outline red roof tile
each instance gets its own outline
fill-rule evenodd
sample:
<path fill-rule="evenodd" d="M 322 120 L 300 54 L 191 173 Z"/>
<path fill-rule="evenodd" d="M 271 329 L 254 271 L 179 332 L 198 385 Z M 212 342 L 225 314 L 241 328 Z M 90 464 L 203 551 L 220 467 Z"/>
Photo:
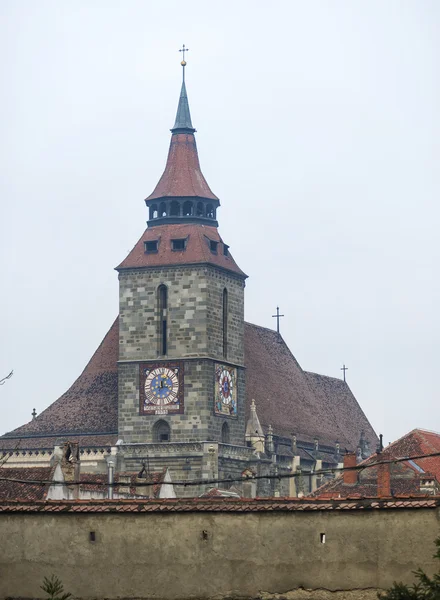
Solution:
<path fill-rule="evenodd" d="M 234 498 L 190 499 L 122 500 L 30 501 L 3 501 L 0 505 L 0 513 L 17 512 L 26 512 L 31 513 L 40 512 L 61 512 L 66 513 L 91 512 L 95 513 L 120 512 L 136 513 L 155 512 L 273 512 L 321 511 L 404 509 L 418 509 L 425 508 L 434 509 L 440 506 L 440 496 L 425 498 L 412 498 L 406 497 L 390 499 L 380 499 L 375 498 L 327 500 L 284 498 L 270 498 L 244 499 Z"/>
<path fill-rule="evenodd" d="M 375 433 L 347 384 L 341 380 L 311 373 L 304 372 L 283 340 L 275 331 L 254 325 L 245 323 L 245 350 L 247 409 L 249 414 L 251 399 L 255 399 L 258 416 L 262 425 L 266 427 L 271 424 L 276 434 L 290 436 L 293 431 L 300 440 L 312 441 L 314 436 L 318 437 L 321 445 L 326 443 L 333 445 L 337 439 L 343 447 L 356 449 L 362 429 L 373 450 L 378 440 Z"/>
<path fill-rule="evenodd" d="M 199 224 L 187 224 L 170 224 L 147 228 L 131 252 L 117 268 L 118 269 L 167 266 L 174 265 L 203 264 L 211 264 L 235 273 L 243 277 L 247 277 L 235 262 L 231 254 L 224 255 L 223 242 L 216 227 Z M 145 253 L 145 241 L 158 240 L 158 253 Z M 182 251 L 173 251 L 172 246 L 172 239 L 186 239 L 186 248 Z M 219 242 L 217 253 L 210 252 L 210 241 Z"/>
<path fill-rule="evenodd" d="M 162 176 L 153 192 L 146 200 L 158 199 L 164 197 L 200 197 L 214 200 L 218 200 L 209 187 L 201 171 L 198 156 L 195 138 L 192 133 L 179 133 L 172 135 L 166 167 Z"/>
<path fill-rule="evenodd" d="M 322 498 L 335 497 L 347 495 L 361 497 L 377 495 L 377 466 L 368 467 L 369 464 L 384 461 L 440 452 L 440 434 L 420 429 L 415 429 L 382 450 L 381 454 L 375 454 L 357 465 L 366 467 L 358 472 L 358 483 L 350 485 L 345 484 L 342 475 L 326 483 L 315 491 L 312 496 Z M 419 495 L 426 495 L 420 491 L 422 474 L 431 474 L 440 484 L 440 456 L 427 458 L 413 459 L 409 462 L 405 461 L 389 464 L 391 492 L 393 496 L 404 494 Z"/>
<path fill-rule="evenodd" d="M 20 481 L 47 481 L 52 480 L 54 467 L 26 467 L 22 468 L 2 467 L 0 470 L 0 501 L 9 500 L 44 500 L 50 485 L 48 484 L 20 483 Z"/>
<path fill-rule="evenodd" d="M 34 448 L 38 447 L 53 448 L 56 437 L 73 433 L 83 433 L 80 444 L 86 446 L 101 445 L 116 442 L 115 436 L 96 436 L 97 433 L 113 433 L 117 431 L 117 363 L 119 350 L 118 343 L 119 327 L 117 318 L 102 342 L 81 374 L 71 387 L 57 400 L 33 420 L 10 433 L 16 437 L 21 435 L 25 436 L 47 434 L 42 438 L 33 438 L 31 446 L 24 437 L 20 440 L 19 448 Z M 6 446 L 2 437 L 0 448 L 15 448 L 16 440 Z M 85 435 L 91 433 L 95 434 L 91 436 Z"/>

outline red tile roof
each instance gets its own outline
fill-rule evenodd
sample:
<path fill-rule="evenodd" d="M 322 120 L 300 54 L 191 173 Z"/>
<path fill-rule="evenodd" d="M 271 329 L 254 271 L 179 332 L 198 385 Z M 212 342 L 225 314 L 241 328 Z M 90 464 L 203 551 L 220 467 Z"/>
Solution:
<path fill-rule="evenodd" d="M 56 437 L 70 433 L 83 433 L 82 439 L 78 440 L 82 446 L 97 446 L 116 442 L 115 435 L 108 435 L 117 431 L 117 370 L 119 325 L 116 319 L 106 336 L 79 377 L 66 392 L 33 420 L 11 432 L 15 436 L 44 435 L 44 439 L 36 437 L 32 441 L 32 445 L 28 444 L 24 437 L 20 442 L 18 450 L 24 448 L 53 448 Z M 0 448 L 15 448 L 17 442 L 4 446 L 4 437 L 0 443 Z M 103 433 L 107 435 L 100 437 L 97 433 Z M 94 434 L 90 436 L 84 435 L 88 433 Z"/>
<path fill-rule="evenodd" d="M 25 501 L 32 500 L 44 500 L 49 488 L 49 484 L 39 484 L 21 483 L 19 481 L 46 481 L 52 480 L 55 467 L 35 467 L 15 468 L 2 466 L 0 469 L 0 501 L 11 500 L 21 500 Z M 14 482 L 10 480 L 20 480 Z"/>
<path fill-rule="evenodd" d="M 168 266 L 172 265 L 211 264 L 235 273 L 243 277 L 247 277 L 235 262 L 231 254 L 224 255 L 224 245 L 216 227 L 199 224 L 187 224 L 170 224 L 147 228 L 133 249 L 116 269 Z M 145 241 L 158 240 L 158 253 L 145 253 Z M 173 251 L 172 246 L 172 239 L 186 239 L 186 249 L 181 251 Z M 210 252 L 210 241 L 219 242 L 217 253 Z"/>
<path fill-rule="evenodd" d="M 158 199 L 164 197 L 200 197 L 214 200 L 218 200 L 209 187 L 201 171 L 198 156 L 195 138 L 192 133 L 177 133 L 172 136 L 165 170 L 152 194 L 146 200 Z"/>
<path fill-rule="evenodd" d="M 440 434 L 420 429 L 415 429 L 388 446 L 379 454 L 375 454 L 358 464 L 366 468 L 359 471 L 357 484 L 345 484 L 342 475 L 318 488 L 312 495 L 317 498 L 346 497 L 347 495 L 361 497 L 377 495 L 377 466 L 368 467 L 368 465 L 377 462 L 439 452 L 440 454 Z M 423 495 L 420 491 L 422 472 L 431 474 L 440 484 L 440 456 L 427 458 L 414 459 L 410 462 L 393 463 L 389 464 L 391 492 L 393 496 L 402 494 Z M 411 462 L 416 464 L 418 468 L 414 467 Z"/>
<path fill-rule="evenodd" d="M 366 439 L 370 442 L 372 449 L 376 448 L 377 438 L 374 431 L 347 384 L 341 380 L 303 371 L 284 341 L 275 331 L 245 323 L 245 349 L 247 412 L 249 412 L 251 399 L 255 399 L 257 412 L 262 425 L 267 427 L 271 423 L 276 434 L 290 436 L 293 431 L 300 440 L 313 441 L 314 436 L 319 437 L 319 443 L 333 445 L 337 439 L 343 447 L 355 449 L 359 441 L 361 431 L 364 430 Z"/>
<path fill-rule="evenodd" d="M 362 428 L 373 449 L 378 441 L 372 428 L 347 385 L 341 380 L 304 372 L 284 342 L 274 331 L 245 322 L 246 405 L 248 415 L 252 398 L 256 399 L 258 415 L 263 426 L 273 425 L 275 434 L 288 436 L 294 431 L 298 440 L 311 441 L 317 436 L 322 444 L 333 444 L 337 439 L 343 448 L 356 449 Z M 53 448 L 57 437 L 67 439 L 70 433 L 83 433 L 80 438 L 71 438 L 82 446 L 98 446 L 106 443 L 115 444 L 117 437 L 117 405 L 118 320 L 117 319 L 84 371 L 67 392 L 29 423 L 0 438 L 0 449 L 14 449 L 19 440 L 19 451 L 28 448 Z M 318 393 L 320 381 L 326 391 Z"/>
<path fill-rule="evenodd" d="M 166 469 L 160 471 L 152 472 L 147 476 L 138 479 L 138 472 L 125 472 L 115 473 L 114 478 L 115 483 L 114 492 L 120 492 L 122 488 L 129 487 L 131 495 L 138 495 L 136 488 L 139 481 L 144 482 L 153 483 L 153 497 L 156 498 L 159 496 L 160 489 L 165 477 Z M 81 485 L 81 489 L 85 491 L 106 491 L 108 483 L 108 478 L 106 474 L 93 473 L 81 473 L 80 477 Z M 149 495 L 150 486 L 144 486 L 145 495 Z M 128 482 L 124 481 L 128 478 Z"/>
<path fill-rule="evenodd" d="M 342 511 L 400 509 L 435 509 L 440 506 L 440 497 L 418 498 L 402 497 L 392 499 L 375 499 L 377 498 L 328 500 L 285 498 L 264 498 L 250 499 L 228 498 L 214 498 L 139 500 L 93 500 L 24 502 L 20 501 L 5 501 L 0 504 L 0 513 L 20 512 L 37 513 L 116 513 L 187 512 L 238 512 L 242 513 L 259 512 L 298 512 L 321 511 Z"/>

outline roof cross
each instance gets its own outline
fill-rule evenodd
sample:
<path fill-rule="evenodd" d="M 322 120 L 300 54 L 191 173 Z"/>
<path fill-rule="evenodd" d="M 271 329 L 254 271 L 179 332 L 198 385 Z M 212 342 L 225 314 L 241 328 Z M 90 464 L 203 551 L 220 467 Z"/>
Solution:
<path fill-rule="evenodd" d="M 182 65 L 183 66 L 185 66 L 185 56 L 185 52 L 189 51 L 189 49 L 185 47 L 185 44 L 183 44 L 182 49 L 178 49 L 180 50 L 178 51 L 183 53 L 183 58 Z"/>
<path fill-rule="evenodd" d="M 343 381 L 346 382 L 346 372 L 348 369 L 345 365 L 344 363 L 343 366 L 340 370 L 343 371 Z"/>
<path fill-rule="evenodd" d="M 183 53 L 183 61 L 182 59 L 181 64 L 183 71 L 182 73 L 183 77 L 183 83 L 185 80 L 185 69 L 187 62 L 186 64 L 185 57 L 185 52 L 187 52 L 190 50 L 184 46 L 186 45 L 184 43 L 181 50 L 180 48 L 179 51 Z"/>
<path fill-rule="evenodd" d="M 280 325 L 279 327 L 280 322 L 280 318 L 284 317 L 285 316 L 279 313 L 279 308 L 278 305 L 276 309 L 277 313 L 276 315 L 272 315 L 272 318 L 276 318 L 277 320 L 277 330 L 278 336 L 280 333 Z"/>

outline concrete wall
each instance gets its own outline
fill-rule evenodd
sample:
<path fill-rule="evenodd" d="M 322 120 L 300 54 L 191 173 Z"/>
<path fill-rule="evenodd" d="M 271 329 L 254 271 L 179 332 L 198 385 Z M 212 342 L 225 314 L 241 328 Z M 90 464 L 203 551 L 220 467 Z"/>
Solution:
<path fill-rule="evenodd" d="M 0 597 L 44 598 L 39 586 L 44 576 L 56 574 L 75 598 L 159 598 L 163 599 L 269 597 L 275 593 L 304 598 L 301 587 L 317 590 L 340 590 L 343 598 L 373 598 L 375 589 L 389 587 L 394 580 L 413 581 L 412 571 L 419 566 L 432 573 L 437 566 L 433 558 L 434 540 L 439 531 L 439 510 L 420 509 L 404 509 L 290 512 L 228 513 L 197 512 L 191 513 L 97 514 L 83 513 L 47 514 L 0 513 Z M 311 594 L 310 598 L 327 597 L 324 592 Z M 96 542 L 89 541 L 90 531 L 95 531 Z M 323 532 L 327 543 L 320 543 Z"/>

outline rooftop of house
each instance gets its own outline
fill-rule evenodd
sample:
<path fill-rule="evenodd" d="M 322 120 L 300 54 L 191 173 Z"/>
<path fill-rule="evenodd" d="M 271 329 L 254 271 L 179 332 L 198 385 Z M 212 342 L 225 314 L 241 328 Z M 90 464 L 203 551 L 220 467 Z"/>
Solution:
<path fill-rule="evenodd" d="M 25 501 L 45 500 L 50 484 L 37 483 L 52 480 L 55 467 L 37 467 L 7 468 L 3 465 L 0 469 L 0 501 L 19 499 Z"/>
<path fill-rule="evenodd" d="M 423 495 L 427 494 L 425 482 L 430 479 L 435 480 L 440 484 L 440 433 L 419 429 L 415 429 L 384 448 L 380 454 L 374 454 L 357 465 L 358 469 L 355 483 L 347 483 L 341 475 L 319 487 L 311 496 L 320 498 L 357 497 L 375 496 L 378 492 L 378 462 L 405 458 L 409 459 L 386 465 L 390 473 L 390 488 L 392 497 L 403 494 L 418 495 Z M 416 458 L 428 454 L 437 454 L 439 455 L 425 458 Z"/>

